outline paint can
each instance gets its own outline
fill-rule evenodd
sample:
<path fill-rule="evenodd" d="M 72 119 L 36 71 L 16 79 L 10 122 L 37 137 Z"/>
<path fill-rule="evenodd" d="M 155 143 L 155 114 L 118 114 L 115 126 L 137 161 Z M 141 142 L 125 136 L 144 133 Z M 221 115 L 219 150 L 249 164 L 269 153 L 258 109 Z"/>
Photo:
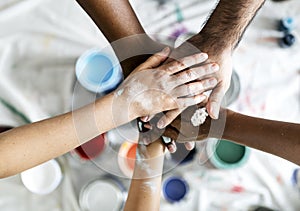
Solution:
<path fill-rule="evenodd" d="M 244 146 L 225 140 L 220 140 L 212 138 L 210 138 L 203 142 L 204 144 L 203 150 L 199 154 L 199 159 L 198 161 L 200 165 L 203 165 L 208 168 L 227 169 L 231 169 L 238 168 L 242 166 L 248 161 L 250 153 L 250 149 L 248 147 Z"/>
<path fill-rule="evenodd" d="M 132 178 L 133 173 L 135 164 L 136 157 L 137 143 L 134 143 L 125 141 L 120 147 L 118 155 L 118 164 L 121 171 L 126 177 L 131 178 Z"/>
<path fill-rule="evenodd" d="M 91 92 L 98 93 L 102 93 L 106 94 L 115 89 L 123 80 L 123 76 L 121 67 L 117 58 L 113 52 L 105 52 L 98 49 L 91 49 L 86 52 L 79 57 L 76 63 L 75 70 L 77 78 L 81 85 Z"/>
<path fill-rule="evenodd" d="M 90 182 L 81 189 L 79 197 L 79 204 L 82 211 L 99 211 L 97 210 L 106 211 L 120 211 L 124 205 L 125 199 L 125 189 L 123 185 L 120 181 L 113 177 L 109 176 L 104 176 Z"/>
<path fill-rule="evenodd" d="M 163 197 L 164 195 L 165 200 L 171 203 L 179 202 L 185 198 L 189 191 L 189 186 L 187 182 L 183 177 L 179 176 L 172 176 L 165 179 L 164 179 L 162 187 Z"/>
<path fill-rule="evenodd" d="M 233 70 L 232 73 L 231 79 L 230 86 L 229 88 L 225 94 L 224 98 L 225 102 L 225 106 L 229 106 L 230 105 L 238 99 L 240 92 L 241 87 L 240 82 L 239 76 L 235 70 Z"/>
<path fill-rule="evenodd" d="M 296 190 L 297 188 L 299 192 L 300 190 L 300 168 L 296 168 L 296 170 L 295 168 L 292 174 L 292 183 L 295 188 L 296 186 Z"/>
<path fill-rule="evenodd" d="M 100 156 L 105 150 L 106 146 L 107 146 L 107 142 L 105 138 L 105 134 L 102 134 L 85 143 L 71 151 L 70 154 L 76 159 L 83 163 L 87 161 L 93 160 Z"/>
<path fill-rule="evenodd" d="M 24 185 L 27 189 L 33 193 L 41 195 L 49 194 L 55 190 L 60 184 L 62 180 L 63 176 L 62 170 L 60 165 L 57 160 L 54 159 L 37 166 L 25 171 L 21 173 L 21 179 Z"/>
<path fill-rule="evenodd" d="M 13 128 L 13 127 L 6 125 L 1 125 L 0 128 L 0 133 L 7 131 Z"/>
<path fill-rule="evenodd" d="M 180 164 L 178 165 L 188 164 L 192 162 L 196 156 L 197 152 L 196 145 L 194 149 L 190 150 L 190 151 L 186 149 L 185 145 L 181 143 L 178 143 L 176 144 L 177 148 L 176 152 L 172 153 L 166 153 L 166 160 L 170 160 L 173 164 Z"/>

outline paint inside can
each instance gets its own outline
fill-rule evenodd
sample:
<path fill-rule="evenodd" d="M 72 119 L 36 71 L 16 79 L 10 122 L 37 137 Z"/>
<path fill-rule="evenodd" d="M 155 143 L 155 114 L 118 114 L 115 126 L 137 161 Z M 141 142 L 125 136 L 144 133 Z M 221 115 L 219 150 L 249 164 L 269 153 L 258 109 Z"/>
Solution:
<path fill-rule="evenodd" d="M 86 88 L 86 89 L 95 93 L 107 93 L 113 90 L 122 82 L 123 78 L 122 70 L 118 60 L 115 55 L 111 51 L 110 53 L 102 51 L 98 49 L 91 49 L 80 56 L 76 63 L 75 69 L 77 78 L 81 85 Z"/>
<path fill-rule="evenodd" d="M 187 182 L 181 177 L 174 176 L 166 179 L 163 183 L 163 194 L 165 199 L 171 203 L 178 202 L 182 200 L 187 194 L 189 190 L 189 188 Z"/>
<path fill-rule="evenodd" d="M 137 145 L 136 143 L 126 142 L 124 142 L 121 146 L 119 150 L 118 157 L 118 161 L 119 167 L 123 174 L 128 177 L 131 178 L 134 170 L 135 162 L 136 155 Z"/>
<path fill-rule="evenodd" d="M 59 164 L 56 160 L 51 160 L 49 161 L 44 163 L 21 173 L 21 179 L 24 185 L 27 189 L 33 193 L 37 194 L 42 195 L 48 194 L 54 191 L 60 184 L 63 176 L 60 165 Z"/>
<path fill-rule="evenodd" d="M 227 169 L 240 167 L 246 163 L 248 159 L 249 155 L 250 152 L 248 147 L 244 146 L 225 140 L 220 140 L 219 142 L 211 145 L 211 144 L 208 145 L 207 152 L 210 156 L 209 157 L 210 162 L 217 168 L 222 169 Z"/>
<path fill-rule="evenodd" d="M 97 210 L 106 211 L 118 211 L 122 209 L 124 202 L 124 188 L 121 182 L 115 179 L 108 177 L 103 177 L 89 183 L 85 186 L 81 190 L 79 198 L 79 202 L 80 206 L 83 211 L 99 211 Z"/>
<path fill-rule="evenodd" d="M 13 128 L 14 127 L 3 125 L 1 125 L 0 128 L 0 133 L 4 132 Z"/>
<path fill-rule="evenodd" d="M 105 149 L 106 144 L 105 142 L 105 138 L 104 134 L 102 134 L 98 136 L 89 141 L 73 150 L 72 153 L 78 155 L 79 159 L 83 160 L 84 161 L 91 160 L 97 158 Z"/>

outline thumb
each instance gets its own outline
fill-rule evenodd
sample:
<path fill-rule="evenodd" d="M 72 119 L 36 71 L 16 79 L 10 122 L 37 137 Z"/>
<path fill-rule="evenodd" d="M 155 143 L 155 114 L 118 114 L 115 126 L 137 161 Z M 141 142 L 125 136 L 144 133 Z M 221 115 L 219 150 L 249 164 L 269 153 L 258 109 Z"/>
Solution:
<path fill-rule="evenodd" d="M 170 49 L 169 47 L 165 47 L 163 50 L 153 55 L 146 60 L 139 68 L 140 70 L 145 69 L 150 69 L 154 68 L 158 66 L 167 59 L 170 53 Z"/>

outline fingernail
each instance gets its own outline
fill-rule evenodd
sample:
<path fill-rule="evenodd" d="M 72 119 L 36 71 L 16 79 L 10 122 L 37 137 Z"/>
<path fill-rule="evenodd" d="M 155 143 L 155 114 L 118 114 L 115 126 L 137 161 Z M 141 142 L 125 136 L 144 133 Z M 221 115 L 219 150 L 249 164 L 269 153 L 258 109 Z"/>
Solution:
<path fill-rule="evenodd" d="M 147 116 L 140 118 L 142 120 L 140 121 L 147 122 L 149 121 L 149 116 Z"/>
<path fill-rule="evenodd" d="M 164 121 L 160 120 L 157 124 L 157 126 L 159 129 L 163 129 L 165 125 L 164 126 Z"/>
<path fill-rule="evenodd" d="M 177 149 L 175 145 L 171 144 L 172 145 L 168 145 L 168 149 L 170 153 L 175 153 Z"/>
<path fill-rule="evenodd" d="M 206 60 L 208 58 L 208 54 L 204 53 L 200 53 L 200 59 L 202 60 Z"/>
<path fill-rule="evenodd" d="M 209 82 L 210 86 L 216 86 L 217 84 L 217 80 L 214 78 L 210 79 Z"/>
<path fill-rule="evenodd" d="M 149 138 L 145 137 L 143 138 L 143 142 L 145 145 L 149 145 L 151 142 Z"/>
<path fill-rule="evenodd" d="M 211 69 L 214 71 L 220 70 L 219 69 L 219 65 L 215 63 L 211 65 Z"/>
<path fill-rule="evenodd" d="M 217 103 L 211 103 L 211 107 L 210 111 L 211 109 L 211 114 L 213 119 L 218 119 L 219 115 L 219 105 L 218 107 Z"/>
<path fill-rule="evenodd" d="M 170 50 L 170 48 L 169 47 L 165 47 L 162 51 L 163 54 L 168 54 Z"/>

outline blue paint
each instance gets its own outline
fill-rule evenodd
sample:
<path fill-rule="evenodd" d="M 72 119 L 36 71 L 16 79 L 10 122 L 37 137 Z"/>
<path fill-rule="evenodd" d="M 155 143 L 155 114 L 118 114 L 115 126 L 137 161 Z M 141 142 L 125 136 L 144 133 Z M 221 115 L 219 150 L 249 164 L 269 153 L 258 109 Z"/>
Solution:
<path fill-rule="evenodd" d="M 296 39 L 294 35 L 290 34 L 285 34 L 285 35 L 281 40 L 280 38 L 279 43 L 280 47 L 285 48 L 291 47 L 296 41 Z"/>
<path fill-rule="evenodd" d="M 295 187 L 296 186 L 299 184 L 298 177 L 299 179 L 300 169 L 298 168 L 294 170 L 292 176 L 292 183 Z"/>
<path fill-rule="evenodd" d="M 183 199 L 188 192 L 188 186 L 186 182 L 183 178 L 173 176 L 175 177 L 171 177 L 164 181 L 163 188 L 163 193 L 166 200 L 172 203 L 177 202 Z"/>
<path fill-rule="evenodd" d="M 278 27 L 279 31 L 288 32 L 290 32 L 295 26 L 294 19 L 290 17 L 286 17 L 288 18 L 284 18 L 279 21 L 279 25 Z"/>
<path fill-rule="evenodd" d="M 81 85 L 90 91 L 97 93 L 105 94 L 113 90 L 122 82 L 123 78 L 121 67 L 118 60 L 114 55 L 103 52 L 96 49 L 85 52 L 77 61 L 75 69 L 76 69 L 76 76 Z"/>

